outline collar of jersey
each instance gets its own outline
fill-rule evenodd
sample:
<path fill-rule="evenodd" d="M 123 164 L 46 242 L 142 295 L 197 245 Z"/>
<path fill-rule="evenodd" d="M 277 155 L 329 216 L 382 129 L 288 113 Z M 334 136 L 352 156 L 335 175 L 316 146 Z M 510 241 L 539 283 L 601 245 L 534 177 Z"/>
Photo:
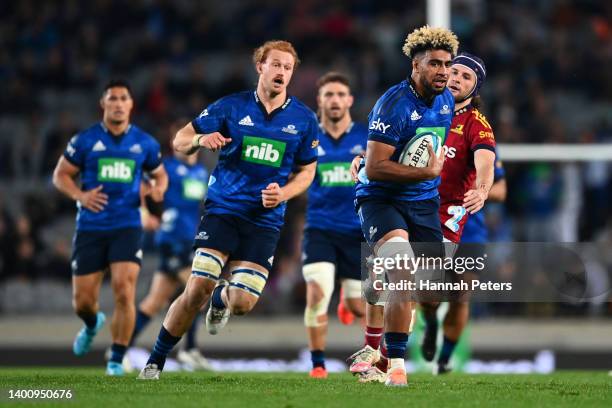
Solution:
<path fill-rule="evenodd" d="M 431 108 L 433 105 L 435 100 L 435 96 L 432 98 L 431 103 L 428 103 L 425 98 L 420 95 L 416 90 L 413 84 L 414 84 L 412 78 L 408 78 L 407 80 L 408 86 L 413 95 L 420 101 L 427 106 Z"/>
<path fill-rule="evenodd" d="M 353 120 L 351 122 L 347 128 L 340 136 L 338 139 L 333 138 L 326 130 L 321 123 L 319 123 L 319 127 L 322 133 L 328 137 L 332 143 L 339 144 L 346 135 L 350 133 L 354 125 L 354 124 Z"/>
<path fill-rule="evenodd" d="M 131 129 L 132 125 L 130 124 L 129 124 L 124 132 L 118 135 L 116 135 L 112 134 L 108 128 L 104 125 L 103 121 L 100 121 L 100 125 L 104 132 L 109 135 L 115 138 L 118 138 L 115 140 L 121 140 L 124 136 L 128 134 Z"/>
<path fill-rule="evenodd" d="M 285 102 L 279 107 L 268 113 L 265 107 L 258 96 L 256 90 L 252 92 L 256 103 L 259 107 L 263 114 L 266 120 L 270 120 L 278 113 L 287 108 L 291 102 L 292 99 L 287 93 Z"/>
<path fill-rule="evenodd" d="M 466 112 L 473 107 L 471 106 L 473 105 L 469 104 L 464 107 L 458 110 L 454 113 L 454 116 L 457 116 L 462 114 Z"/>

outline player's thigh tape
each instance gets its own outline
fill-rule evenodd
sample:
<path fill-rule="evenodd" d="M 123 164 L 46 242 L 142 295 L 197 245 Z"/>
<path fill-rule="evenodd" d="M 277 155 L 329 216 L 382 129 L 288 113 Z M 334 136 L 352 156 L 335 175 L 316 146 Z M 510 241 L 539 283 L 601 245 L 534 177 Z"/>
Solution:
<path fill-rule="evenodd" d="M 238 267 L 231 272 L 230 286 L 240 289 L 258 297 L 261 295 L 268 279 L 268 272 L 253 269 L 244 267 Z"/>
<path fill-rule="evenodd" d="M 221 274 L 224 264 L 221 258 L 202 249 L 196 249 L 192 264 L 192 275 L 199 277 L 210 279 L 216 281 Z"/>
<path fill-rule="evenodd" d="M 410 244 L 405 238 L 396 236 L 389 239 L 379 247 L 376 254 L 377 258 L 390 258 L 394 259 L 398 254 L 401 259 L 405 257 L 410 258 L 414 257 L 414 253 Z M 381 295 L 379 300 L 373 304 L 380 306 L 385 306 L 389 293 L 386 292 Z"/>
<path fill-rule="evenodd" d="M 341 285 L 343 292 L 344 298 L 349 299 L 354 299 L 362 297 L 362 285 L 361 280 L 353 279 L 342 279 Z"/>
<path fill-rule="evenodd" d="M 304 323 L 306 327 L 317 327 L 323 324 L 318 321 L 318 316 L 326 315 L 333 292 L 335 276 L 335 267 L 333 263 L 329 262 L 317 262 L 309 264 L 303 266 L 303 274 L 304 278 L 307 283 L 312 282 L 316 283 L 320 288 L 323 296 L 319 302 L 315 305 L 306 306 L 304 314 Z"/>

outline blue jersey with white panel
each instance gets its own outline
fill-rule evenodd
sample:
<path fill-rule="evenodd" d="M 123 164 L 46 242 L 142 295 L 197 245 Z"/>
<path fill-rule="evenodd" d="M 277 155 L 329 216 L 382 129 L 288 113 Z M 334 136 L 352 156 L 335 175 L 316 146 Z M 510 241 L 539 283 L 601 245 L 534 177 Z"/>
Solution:
<path fill-rule="evenodd" d="M 354 184 L 350 172 L 350 165 L 355 156 L 364 152 L 367 142 L 367 127 L 361 124 L 351 123 L 346 132 L 337 139 L 332 138 L 321 126 L 317 151 L 317 173 L 308 193 L 308 203 L 306 215 L 306 227 L 333 231 L 361 236 L 361 229 L 359 220 L 353 208 L 354 194 Z"/>
<path fill-rule="evenodd" d="M 405 80 L 390 88 L 377 102 L 369 115 L 369 125 L 368 140 L 389 144 L 396 148 L 389 160 L 398 162 L 400 155 L 406 144 L 415 136 L 424 132 L 432 132 L 439 136 L 442 143 L 445 141 L 451 124 L 454 108 L 454 99 L 450 91 L 446 88 L 441 94 L 436 96 L 430 106 L 418 94 L 409 80 Z M 356 186 L 356 199 L 358 203 L 369 197 L 379 197 L 402 201 L 413 201 L 430 199 L 438 196 L 437 188 L 440 182 L 440 177 L 427 181 L 412 183 L 399 183 L 383 181 L 372 181 L 368 179 L 363 165 L 359 173 L 359 180 Z"/>
<path fill-rule="evenodd" d="M 488 229 L 485 222 L 485 207 L 476 213 L 469 216 L 463 231 L 461 238 L 461 243 L 484 243 L 488 242 Z M 496 158 L 494 166 L 494 182 L 497 182 L 505 177 L 505 171 L 500 160 Z"/>
<path fill-rule="evenodd" d="M 313 111 L 294 97 L 288 97 L 282 106 L 268 113 L 258 97 L 256 91 L 247 91 L 227 96 L 213 103 L 191 122 L 197 132 L 201 134 L 219 132 L 233 141 L 221 149 L 218 163 L 209 181 L 209 190 L 205 205 L 207 213 L 216 214 L 231 214 L 242 218 L 259 226 L 279 230 L 282 225 L 286 204 L 285 202 L 274 208 L 264 208 L 262 202 L 262 191 L 271 183 L 278 183 L 281 187 L 287 184 L 289 175 L 296 166 L 309 164 L 317 160 L 318 132 L 318 122 Z"/>
<path fill-rule="evenodd" d="M 164 202 L 161 226 L 156 234 L 156 244 L 171 244 L 182 241 L 191 243 L 196 232 L 200 218 L 200 204 L 206 193 L 208 178 L 208 171 L 200 164 L 189 165 L 175 157 L 165 158 L 163 163 L 168 175 L 169 181 L 168 188 L 164 196 Z"/>
<path fill-rule="evenodd" d="M 101 122 L 79 133 L 70 140 L 64 153 L 65 159 L 79 168 L 83 191 L 90 190 L 102 185 L 102 192 L 108 195 L 108 203 L 101 212 L 95 213 L 77 203 L 77 230 L 89 231 L 118 229 L 132 227 L 141 227 L 140 208 L 140 187 L 143 171 L 153 171 L 161 165 L 160 145 L 153 137 L 134 125 L 130 125 L 122 135 L 113 135 Z"/>

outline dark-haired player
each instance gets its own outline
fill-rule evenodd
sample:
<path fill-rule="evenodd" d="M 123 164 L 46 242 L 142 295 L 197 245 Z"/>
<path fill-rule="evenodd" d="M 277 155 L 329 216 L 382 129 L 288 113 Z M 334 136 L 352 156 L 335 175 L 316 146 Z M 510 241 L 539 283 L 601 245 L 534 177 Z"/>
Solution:
<path fill-rule="evenodd" d="M 295 98 L 287 95 L 287 87 L 299 61 L 292 45 L 285 41 L 270 41 L 255 50 L 253 60 L 259 77 L 256 89 L 229 95 L 215 102 L 177 133 L 173 143 L 176 150 L 190 154 L 202 147 L 212 150 L 220 150 L 219 161 L 210 179 L 204 214 L 194 243 L 195 251 L 191 274 L 184 291 L 171 305 L 146 366 L 138 377 L 142 379 L 158 379 L 168 353 L 190 326 L 195 316 L 209 299 L 211 303 L 206 318 L 208 333 L 215 334 L 226 324 L 230 314 L 244 315 L 254 307 L 265 286 L 271 268 L 287 201 L 306 190 L 314 178 L 316 166 L 318 139 L 318 125 L 315 113 Z M 218 279 L 226 263 L 231 274 L 230 282 Z"/>
<path fill-rule="evenodd" d="M 444 142 L 451 124 L 454 105 L 453 96 L 446 87 L 450 72 L 451 62 L 457 51 L 458 41 L 455 35 L 449 30 L 424 26 L 408 35 L 403 49 L 405 54 L 412 59 L 412 71 L 410 78 L 389 89 L 377 102 L 369 116 L 369 133 L 365 165 L 359 172 L 359 180 L 356 187 L 356 204 L 364 236 L 379 258 L 414 257 L 413 250 L 409 242 L 442 243 L 442 233 L 438 216 L 439 202 L 438 188 L 443 162 L 443 153 L 438 158 L 429 145 L 430 160 L 427 167 L 420 168 L 402 165 L 398 160 L 405 144 L 415 136 L 423 132 L 434 132 Z M 408 300 L 396 299 L 387 303 L 384 313 L 384 338 L 390 363 L 390 371 L 385 383 L 390 386 L 405 386 L 407 382 L 404 357 L 406 351 L 413 304 Z M 371 346 L 367 358 L 372 363 L 379 359 L 378 344 Z M 433 244 L 429 256 L 441 256 L 441 245 Z M 398 279 L 400 271 L 396 270 L 387 272 L 391 281 Z"/>
<path fill-rule="evenodd" d="M 308 192 L 308 203 L 304 236 L 303 264 L 303 275 L 306 282 L 306 306 L 304 314 L 304 322 L 307 330 L 313 367 L 309 375 L 314 378 L 327 378 L 324 356 L 327 332 L 328 308 L 334 289 L 336 274 L 341 282 L 340 314 L 350 312 L 353 316 L 362 317 L 364 313 L 364 302 L 361 295 L 360 259 L 362 235 L 359 220 L 353 209 L 354 185 L 350 172 L 351 161 L 355 155 L 364 152 L 367 141 L 367 127 L 352 121 L 350 111 L 353 101 L 349 81 L 345 75 L 335 72 L 329 72 L 317 80 L 317 98 L 320 120 L 317 175 Z"/>
<path fill-rule="evenodd" d="M 103 113 L 102 121 L 74 136 L 70 141 L 53 174 L 53 183 L 63 193 L 77 202 L 77 225 L 73 243 L 72 263 L 73 283 L 73 306 L 77 315 L 84 321 L 85 325 L 76 336 L 73 346 L 74 353 L 78 356 L 86 354 L 90 349 L 93 339 L 105 322 L 105 314 L 99 311 L 98 298 L 105 270 L 110 267 L 111 281 L 115 303 L 111 327 L 112 342 L 110 359 L 105 373 L 112 376 L 123 375 L 122 361 L 134 327 L 135 315 L 135 289 L 142 257 L 141 241 L 142 231 L 140 212 L 140 191 L 143 172 L 148 172 L 153 184 L 149 189 L 150 198 L 160 202 L 167 187 L 167 176 L 162 164 L 159 143 L 151 136 L 130 122 L 130 112 L 134 106 L 129 83 L 116 79 L 105 86 L 100 102 Z M 81 179 L 81 187 L 74 181 L 79 174 Z"/>

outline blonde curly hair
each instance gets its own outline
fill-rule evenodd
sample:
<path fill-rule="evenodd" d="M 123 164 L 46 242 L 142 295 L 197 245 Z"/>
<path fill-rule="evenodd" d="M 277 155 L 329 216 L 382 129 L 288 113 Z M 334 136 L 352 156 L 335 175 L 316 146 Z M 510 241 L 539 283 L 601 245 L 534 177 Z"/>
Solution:
<path fill-rule="evenodd" d="M 407 36 L 403 48 L 404 54 L 411 58 L 420 52 L 435 49 L 440 49 L 448 51 L 453 57 L 457 54 L 459 43 L 457 36 L 451 31 L 444 28 L 431 27 L 426 25 L 417 29 L 416 29 Z"/>

